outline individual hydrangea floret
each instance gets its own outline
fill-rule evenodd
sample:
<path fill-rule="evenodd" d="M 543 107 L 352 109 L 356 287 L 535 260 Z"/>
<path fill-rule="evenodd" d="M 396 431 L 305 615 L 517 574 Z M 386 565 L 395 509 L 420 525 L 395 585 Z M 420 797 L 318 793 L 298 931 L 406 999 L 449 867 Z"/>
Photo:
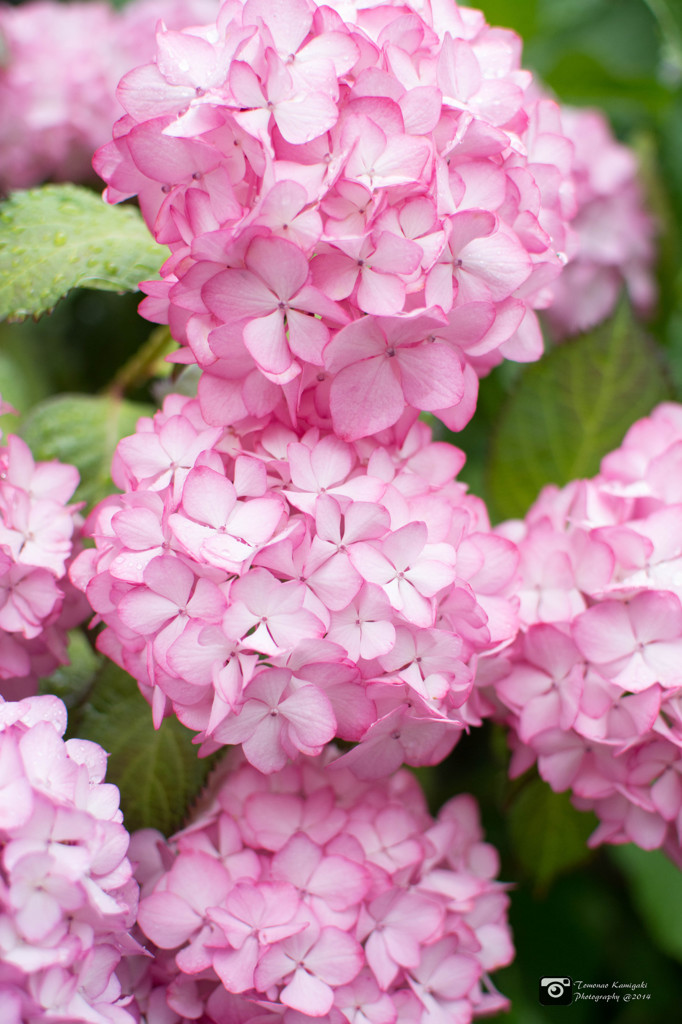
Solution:
<path fill-rule="evenodd" d="M 563 272 L 552 284 L 552 302 L 543 317 L 556 340 L 590 329 L 603 320 L 613 311 L 622 288 L 626 286 L 630 300 L 640 314 L 650 313 L 656 299 L 656 288 L 653 276 L 655 221 L 646 211 L 635 153 L 615 140 L 605 117 L 597 111 L 562 107 L 562 127 L 575 148 L 572 172 L 576 190 L 577 212 L 571 225 L 577 236 L 574 253 Z"/>
<path fill-rule="evenodd" d="M 36 462 L 23 439 L 10 435 L 0 450 L 0 694 L 7 700 L 35 693 L 38 680 L 66 661 L 66 631 L 84 620 L 88 613 L 87 604 L 71 584 L 67 574 L 78 540 L 82 520 L 78 512 L 81 505 L 68 503 L 80 479 L 75 467 L 57 462 Z"/>
<path fill-rule="evenodd" d="M 508 1006 L 487 975 L 513 958 L 505 886 L 494 880 L 499 868 L 496 850 L 483 841 L 476 802 L 469 795 L 454 797 L 432 819 L 415 778 L 405 770 L 379 782 L 360 783 L 352 773 L 329 765 L 331 750 L 319 758 L 266 777 L 238 758 L 220 773 L 194 822 L 168 842 L 149 829 L 132 838 L 141 889 L 138 923 L 154 956 L 154 966 L 133 984 L 137 1001 L 149 1024 L 179 1018 L 223 1024 L 227 1021 L 266 1024 L 350 1024 L 360 1022 L 465 1023 Z"/>
<path fill-rule="evenodd" d="M 130 837 L 123 826 L 117 787 L 105 783 L 106 753 L 94 742 L 76 739 L 62 740 L 66 725 L 66 710 L 59 698 L 41 695 L 16 702 L 0 702 L 0 1001 L 3 1023 L 22 1024 L 74 1021 L 102 1024 L 136 1024 L 137 1019 L 125 1008 L 131 998 L 122 995 L 116 969 L 123 956 L 144 954 L 143 948 L 129 935 L 136 918 L 139 888 L 126 855 Z"/>
<path fill-rule="evenodd" d="M 498 529 L 518 544 L 521 559 L 520 612 L 522 630 L 498 667 L 499 679 L 490 689 L 507 712 L 513 748 L 512 773 L 517 775 L 536 761 L 541 776 L 557 791 L 570 790 L 576 807 L 593 810 L 601 821 L 590 842 L 635 843 L 647 850 L 662 847 L 682 867 L 682 475 L 682 406 L 666 402 L 629 430 L 621 447 L 604 458 L 598 477 L 544 489 L 524 521 L 509 521 Z"/>
<path fill-rule="evenodd" d="M 199 733 L 206 753 L 224 744 L 242 744 L 247 758 L 263 772 L 275 771 L 300 754 L 315 755 L 334 737 L 363 743 L 345 757 L 362 777 L 386 774 L 405 761 L 414 764 L 435 763 L 448 753 L 465 726 L 480 722 L 481 704 L 472 689 L 476 658 L 512 640 L 516 629 L 515 601 L 510 596 L 518 557 L 513 544 L 491 533 L 484 505 L 453 478 L 464 461 L 459 449 L 432 441 L 428 426 L 412 421 L 374 438 L 350 443 L 312 427 L 301 435 L 275 421 L 232 430 L 205 423 L 197 400 L 171 395 L 153 418 L 140 420 L 136 434 L 119 442 L 113 465 L 114 481 L 125 493 L 105 499 L 91 514 L 85 528 L 97 545 L 80 553 L 71 575 L 105 626 L 97 646 L 133 675 L 153 707 L 156 724 L 171 707 L 183 723 Z"/>
<path fill-rule="evenodd" d="M 121 11 L 114 11 L 109 3 L 47 0 L 34 0 L 16 7 L 4 3 L 0 8 L 0 185 L 3 190 L 27 188 L 47 180 L 92 181 L 92 153 L 109 138 L 112 124 L 123 113 L 116 96 L 116 86 L 123 73 L 152 58 L 154 31 L 160 19 L 172 29 L 216 16 L 219 0 L 134 0 Z"/>
<path fill-rule="evenodd" d="M 151 231 L 171 252 L 159 281 L 149 282 L 142 312 L 152 321 L 167 322 L 183 348 L 177 359 L 197 363 L 205 373 L 200 403 L 207 421 L 223 425 L 284 408 L 306 425 L 328 427 L 349 442 L 395 425 L 406 408 L 432 411 L 455 431 L 470 419 L 476 404 L 478 376 L 506 357 L 523 361 L 539 358 L 543 343 L 534 310 L 545 306 L 572 243 L 568 223 L 574 212 L 571 172 L 573 146 L 564 135 L 558 105 L 534 94 L 531 75 L 520 66 L 520 40 L 512 31 L 488 27 L 481 12 L 442 3 L 393 6 L 318 5 L 312 0 L 227 0 L 214 24 L 178 32 L 158 31 L 156 60 L 125 75 L 118 92 L 126 113 L 94 161 L 112 203 L 137 195 Z"/>

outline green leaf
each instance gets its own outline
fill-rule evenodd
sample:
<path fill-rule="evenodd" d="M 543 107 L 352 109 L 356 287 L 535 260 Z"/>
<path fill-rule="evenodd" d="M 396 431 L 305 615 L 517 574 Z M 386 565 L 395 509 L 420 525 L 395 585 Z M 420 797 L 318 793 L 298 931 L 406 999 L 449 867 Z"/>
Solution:
<path fill-rule="evenodd" d="M 15 408 L 18 414 L 50 395 L 53 390 L 50 371 L 43 354 L 43 348 L 36 324 L 29 322 L 21 325 L 0 324 L 0 394 L 4 400 Z M 17 431 L 17 417 L 11 413 L 0 418 L 0 428 L 4 433 Z"/>
<path fill-rule="evenodd" d="M 118 666 L 108 661 L 99 675 L 88 704 L 81 715 L 75 719 L 73 734 L 100 744 L 109 754 L 106 781 L 119 786 L 126 828 L 130 831 L 143 827 L 156 828 L 168 835 L 181 827 L 190 805 L 200 791 L 213 764 L 213 759 L 199 759 L 189 731 L 174 717 L 166 718 L 158 731 L 153 727 L 151 710 L 139 691 L 136 682 Z"/>
<path fill-rule="evenodd" d="M 553 482 L 561 487 L 571 480 L 596 474 L 603 456 L 620 444 L 627 429 L 638 419 L 649 414 L 655 405 L 669 396 L 669 389 L 660 362 L 660 354 L 631 316 L 628 307 L 623 303 L 613 318 L 593 331 L 550 351 L 538 363 L 528 366 L 501 414 L 492 441 L 488 475 L 489 489 L 494 511 L 501 518 L 523 516 L 543 485 Z"/>
<path fill-rule="evenodd" d="M 22 420 L 20 434 L 31 448 L 37 460 L 57 459 L 76 466 L 82 478 L 74 499 L 84 501 L 89 505 L 108 495 L 113 489 L 110 474 L 111 459 L 119 438 L 134 433 L 138 418 L 153 413 L 152 407 L 141 403 L 134 403 L 109 396 L 92 396 L 76 394 L 65 394 L 53 397 L 36 405 Z"/>
<path fill-rule="evenodd" d="M 40 694 L 54 694 L 63 700 L 68 709 L 75 707 L 82 701 L 93 683 L 103 660 L 93 649 L 84 633 L 79 629 L 74 629 L 69 633 L 67 650 L 68 664 L 60 666 L 48 677 L 40 682 Z"/>
<path fill-rule="evenodd" d="M 110 291 L 137 291 L 140 281 L 156 276 L 164 256 L 164 250 L 154 242 L 138 210 L 133 207 L 108 205 L 96 194 L 85 188 L 70 184 L 60 184 L 13 193 L 0 207 L 0 319 L 38 315 L 52 308 L 58 300 L 75 287 L 86 287 Z"/>
<path fill-rule="evenodd" d="M 556 793 L 539 777 L 535 776 L 528 779 L 519 790 L 509 809 L 508 820 L 512 848 L 521 867 L 534 882 L 537 890 L 546 890 L 557 876 L 578 866 L 589 859 L 591 852 L 587 846 L 587 839 L 596 826 L 596 820 L 593 814 L 580 812 L 573 807 L 568 793 Z"/>
<path fill-rule="evenodd" d="M 489 25 L 512 28 L 521 35 L 524 40 L 533 35 L 537 28 L 537 16 L 538 0 L 527 0 L 523 3 L 510 4 L 508 0 L 487 0 L 479 5 L 484 11 L 485 17 Z"/>
<path fill-rule="evenodd" d="M 633 901 L 651 937 L 662 950 L 682 962 L 682 873 L 661 850 L 647 851 L 631 844 L 614 847 L 610 851 L 610 855 L 627 879 Z"/>
<path fill-rule="evenodd" d="M 644 0 L 659 25 L 662 50 L 662 58 L 661 77 L 670 81 L 675 84 L 679 83 L 682 72 L 682 12 L 676 0 Z"/>
<path fill-rule="evenodd" d="M 647 113 L 657 114 L 664 110 L 670 101 L 670 92 L 651 76 L 626 77 L 606 68 L 602 62 L 587 54 L 575 52 L 562 55 L 547 77 L 548 83 L 564 102 L 581 106 L 598 105 L 605 108 L 607 113 L 612 116 L 640 117 Z"/>

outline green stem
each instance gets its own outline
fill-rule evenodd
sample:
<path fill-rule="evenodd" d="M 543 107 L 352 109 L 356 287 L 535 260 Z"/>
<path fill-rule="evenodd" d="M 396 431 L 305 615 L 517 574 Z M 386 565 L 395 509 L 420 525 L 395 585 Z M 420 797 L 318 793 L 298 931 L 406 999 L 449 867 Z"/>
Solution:
<path fill-rule="evenodd" d="M 145 342 L 119 370 L 109 385 L 105 388 L 105 393 L 115 398 L 122 398 L 127 392 L 144 384 L 154 376 L 158 376 L 166 368 L 165 357 L 177 349 L 177 343 L 173 340 L 167 327 L 161 326 L 153 330 Z"/>

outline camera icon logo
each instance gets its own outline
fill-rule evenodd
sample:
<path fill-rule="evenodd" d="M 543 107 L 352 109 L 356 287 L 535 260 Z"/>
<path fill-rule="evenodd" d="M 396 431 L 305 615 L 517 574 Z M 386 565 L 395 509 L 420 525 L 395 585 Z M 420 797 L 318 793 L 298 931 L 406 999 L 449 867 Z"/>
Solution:
<path fill-rule="evenodd" d="M 573 982 L 571 978 L 564 976 L 562 977 L 544 977 L 540 979 L 539 986 L 539 1002 L 543 1005 L 568 1005 L 572 1003 L 573 997 Z"/>

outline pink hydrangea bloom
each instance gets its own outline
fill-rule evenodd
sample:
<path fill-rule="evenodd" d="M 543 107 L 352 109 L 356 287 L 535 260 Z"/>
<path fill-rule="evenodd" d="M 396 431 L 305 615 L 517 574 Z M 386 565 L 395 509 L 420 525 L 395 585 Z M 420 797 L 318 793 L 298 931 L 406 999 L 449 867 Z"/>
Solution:
<path fill-rule="evenodd" d="M 75 467 L 54 461 L 36 463 L 26 443 L 11 434 L 0 450 L 0 694 L 7 700 L 35 693 L 38 679 L 66 661 L 66 634 L 68 629 L 83 621 L 88 615 L 88 604 L 71 584 L 67 574 L 79 537 L 82 520 L 78 512 L 80 505 L 68 504 L 80 479 Z"/>
<path fill-rule="evenodd" d="M 452 429 L 461 429 L 475 409 L 478 377 L 506 356 L 520 361 L 539 358 L 543 343 L 534 310 L 545 307 L 571 244 L 569 221 L 573 215 L 572 146 L 564 135 L 558 105 L 535 95 L 530 74 L 520 66 L 520 39 L 512 32 L 487 26 L 481 12 L 440 5 L 318 5 L 312 0 L 228 0 L 214 24 L 179 32 L 159 30 L 155 61 L 126 74 L 117 93 L 126 113 L 94 161 L 112 203 L 136 195 L 155 238 L 171 249 L 160 281 L 148 282 L 142 313 L 153 321 L 167 322 L 182 348 L 177 360 L 197 363 L 205 373 L 200 398 L 204 418 L 222 426 L 283 409 L 305 426 L 328 427 L 349 442 L 398 424 L 405 409 L 431 410 Z"/>
<path fill-rule="evenodd" d="M 435 763 L 447 754 L 466 725 L 478 723 L 483 706 L 472 686 L 476 659 L 514 638 L 517 618 L 512 592 L 517 558 L 515 545 L 491 533 L 484 506 L 453 478 L 464 460 L 455 447 L 433 442 L 427 426 L 411 420 L 376 437 L 350 443 L 313 427 L 300 435 L 275 419 L 233 429 L 211 427 L 202 417 L 199 401 L 171 394 L 155 417 L 139 421 L 137 433 L 119 442 L 113 465 L 114 480 L 125 493 L 107 498 L 91 513 L 85 528 L 97 545 L 78 556 L 71 575 L 105 626 L 97 645 L 136 678 L 158 721 L 171 710 L 203 740 L 205 753 L 225 744 L 241 744 L 248 759 L 263 772 L 274 772 L 301 754 L 315 756 L 334 737 L 367 743 L 345 756 L 363 778 L 389 773 L 403 763 Z"/>
<path fill-rule="evenodd" d="M 498 531 L 517 542 L 521 558 L 520 611 L 522 629 L 516 642 L 505 652 L 497 681 L 489 688 L 506 711 L 514 753 L 511 770 L 516 774 L 536 761 L 541 775 L 557 791 L 570 789 L 576 807 L 594 810 L 601 822 L 590 843 L 635 843 L 646 849 L 662 847 L 682 866 L 682 552 L 680 462 L 682 447 L 682 407 L 668 402 L 630 428 L 620 448 L 605 457 L 597 478 L 573 482 L 562 489 L 546 487 L 523 522 L 509 521 Z"/>
<path fill-rule="evenodd" d="M 133 838 L 132 853 L 140 863 L 141 898 L 137 919 L 155 959 L 146 972 L 130 981 L 138 1005 L 150 1023 L 188 1018 L 221 1024 L 227 1020 L 255 1024 L 299 1024 L 314 1020 L 329 1024 L 390 1024 L 399 1017 L 420 1024 L 443 1020 L 463 1022 L 505 1008 L 507 1002 L 493 987 L 487 973 L 510 962 L 514 952 L 506 916 L 508 901 L 504 886 L 494 880 L 499 868 L 496 850 L 483 841 L 476 803 L 470 796 L 455 796 L 432 820 L 415 778 L 403 770 L 380 782 L 360 783 L 352 773 L 330 766 L 331 750 L 321 757 L 266 777 L 242 760 L 230 758 L 195 821 L 166 844 L 160 835 L 148 829 Z"/>
<path fill-rule="evenodd" d="M 116 86 L 123 73 L 153 56 L 153 35 L 160 18 L 172 29 L 215 16 L 219 0 L 134 0 L 121 11 L 114 11 L 108 3 L 94 2 L 35 0 L 15 8 L 5 4 L 0 7 L 0 40 L 3 48 L 0 69 L 0 184 L 3 189 L 26 188 L 46 180 L 88 181 L 93 178 L 91 162 L 94 151 L 108 139 L 112 124 L 123 112 L 116 98 Z"/>
<path fill-rule="evenodd" d="M 131 999 L 123 995 L 116 971 L 122 957 L 145 952 L 129 933 L 136 917 L 139 890 L 126 855 L 129 837 L 122 823 L 117 787 L 105 783 L 106 753 L 95 743 L 78 739 L 62 740 L 66 725 L 66 708 L 55 696 L 41 696 L 0 704 L 0 1004 L 3 1008 L 3 1020 L 39 1024 L 43 1022 L 84 1021 L 106 1024 L 134 1024 L 138 1020 L 126 1008 Z"/>
<path fill-rule="evenodd" d="M 558 339 L 589 329 L 607 317 L 614 308 L 621 289 L 626 285 L 631 302 L 640 313 L 650 312 L 657 295 L 652 273 L 655 223 L 645 210 L 635 154 L 615 140 L 605 117 L 597 111 L 564 108 L 562 112 L 562 125 L 567 136 L 574 144 L 573 176 L 576 192 L 577 212 L 572 224 L 577 236 L 575 250 L 563 273 L 551 285 L 552 303 L 544 315 L 554 337 Z"/>

